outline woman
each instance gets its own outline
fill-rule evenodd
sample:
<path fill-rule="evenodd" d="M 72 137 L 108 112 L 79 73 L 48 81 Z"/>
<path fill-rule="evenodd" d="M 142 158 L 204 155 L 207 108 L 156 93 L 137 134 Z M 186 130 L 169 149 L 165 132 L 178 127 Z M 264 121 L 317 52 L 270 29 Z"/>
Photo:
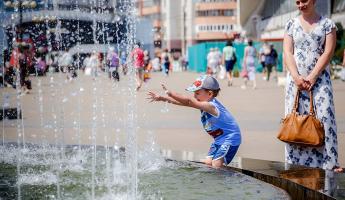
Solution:
<path fill-rule="evenodd" d="M 247 83 L 248 80 L 253 81 L 253 89 L 256 89 L 256 83 L 255 70 L 256 72 L 255 64 L 255 60 L 257 52 L 255 48 L 254 49 L 252 40 L 248 40 L 248 45 L 249 46 L 245 47 L 244 54 L 244 66 L 243 70 L 247 71 L 247 75 L 248 76 L 244 77 L 244 85 L 241 86 L 242 89 L 246 89 Z"/>
<path fill-rule="evenodd" d="M 228 41 L 223 49 L 223 53 L 222 60 L 223 60 L 222 64 L 225 65 L 227 77 L 228 79 L 228 86 L 232 86 L 233 82 L 232 75 L 232 71 L 236 62 L 236 51 L 231 41 Z"/>
<path fill-rule="evenodd" d="M 309 103 L 310 101 L 308 91 L 312 91 L 316 116 L 322 122 L 325 130 L 325 145 L 319 148 L 305 147 L 287 144 L 285 149 L 286 151 L 286 159 L 289 163 L 321 168 L 341 172 L 344 170 L 339 167 L 338 161 L 337 142 L 337 129 L 335 117 L 335 111 L 333 99 L 333 91 L 330 76 L 329 62 L 334 52 L 336 41 L 336 29 L 335 25 L 330 19 L 323 17 L 316 13 L 315 6 L 316 0 L 295 0 L 296 5 L 300 11 L 301 15 L 287 22 L 284 38 L 284 55 L 288 71 L 285 101 L 285 114 L 291 113 L 297 89 L 301 90 L 299 109 L 299 113 L 306 114 L 309 112 Z"/>

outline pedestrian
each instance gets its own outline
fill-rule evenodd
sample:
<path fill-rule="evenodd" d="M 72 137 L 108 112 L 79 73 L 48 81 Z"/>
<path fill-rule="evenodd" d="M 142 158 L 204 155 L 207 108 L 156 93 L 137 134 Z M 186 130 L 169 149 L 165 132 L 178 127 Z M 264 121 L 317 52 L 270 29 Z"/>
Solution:
<path fill-rule="evenodd" d="M 216 52 L 216 49 L 214 48 L 210 48 L 209 52 L 207 56 L 207 68 L 208 66 L 207 71 L 208 73 L 206 74 L 213 75 L 211 76 L 216 77 L 217 71 L 218 61 L 218 57 L 216 56 L 218 56 Z"/>
<path fill-rule="evenodd" d="M 148 50 L 144 50 L 144 79 L 143 77 L 144 82 L 147 82 L 150 78 L 150 72 L 152 68 L 151 61 L 150 57 L 149 52 Z"/>
<path fill-rule="evenodd" d="M 317 13 L 315 8 L 316 0 L 295 0 L 297 7 L 302 14 L 289 20 L 286 25 L 283 45 L 285 62 L 288 70 L 285 98 L 285 113 L 286 115 L 292 112 L 297 90 L 300 90 L 301 95 L 299 99 L 298 112 L 301 114 L 308 114 L 310 110 L 310 100 L 309 92 L 311 92 L 313 98 L 315 113 L 315 117 L 319 119 L 323 124 L 325 135 L 325 144 L 321 147 L 307 147 L 303 146 L 286 144 L 285 149 L 286 161 L 291 164 L 304 165 L 310 167 L 322 168 L 326 170 L 333 170 L 339 172 L 343 171 L 338 162 L 337 128 L 335 116 L 335 110 L 333 98 L 333 90 L 331 80 L 329 63 L 334 51 L 336 43 L 336 27 L 333 21 L 326 17 L 321 16 Z"/>
<path fill-rule="evenodd" d="M 87 66 L 88 70 L 89 71 L 86 73 L 91 75 L 93 80 L 96 80 L 96 77 L 100 76 L 99 75 L 100 62 L 98 53 L 94 51 L 93 52 L 92 54 L 88 60 Z"/>
<path fill-rule="evenodd" d="M 270 44 L 265 52 L 265 60 L 266 76 L 266 81 L 268 81 L 270 80 L 270 76 L 272 72 L 272 70 L 276 64 L 277 54 L 277 53 L 274 49 L 272 44 Z"/>
<path fill-rule="evenodd" d="M 67 73 L 67 77 L 66 75 L 67 81 L 72 81 L 75 76 L 76 78 L 76 73 L 73 64 L 73 59 L 71 54 L 66 50 L 59 59 L 59 64 L 62 69 L 62 71 Z"/>
<path fill-rule="evenodd" d="M 120 77 L 118 72 L 119 64 L 119 58 L 113 47 L 111 47 L 108 52 L 107 55 L 107 65 L 109 68 L 108 73 L 108 77 L 117 81 L 120 81 Z"/>
<path fill-rule="evenodd" d="M 268 48 L 268 44 L 266 42 L 264 43 L 263 44 L 259 51 L 260 64 L 262 65 L 262 76 L 263 80 L 266 80 L 267 78 L 267 69 L 265 65 L 265 50 L 266 52 Z"/>
<path fill-rule="evenodd" d="M 247 75 L 248 76 L 244 77 L 244 83 L 241 87 L 242 89 L 246 89 L 248 80 L 253 82 L 253 89 L 256 89 L 256 82 L 255 71 L 256 73 L 255 61 L 257 53 L 255 48 L 253 46 L 253 42 L 252 40 L 248 40 L 248 46 L 245 47 L 244 54 L 243 64 L 244 69 L 247 73 Z"/>
<path fill-rule="evenodd" d="M 171 60 L 170 57 L 168 50 L 169 49 L 164 49 L 164 51 L 161 56 L 162 63 L 163 67 L 163 70 L 166 76 L 168 76 L 169 75 L 170 65 L 171 62 L 169 61 Z"/>
<path fill-rule="evenodd" d="M 173 91 L 169 90 L 163 85 L 162 86 L 166 96 L 161 96 L 151 91 L 148 94 L 150 101 L 161 101 L 171 103 L 176 105 L 194 108 L 201 111 L 201 121 L 204 128 L 207 133 L 214 138 L 214 142 L 211 144 L 207 158 L 202 161 L 206 164 L 216 168 L 229 164 L 235 155 L 241 143 L 241 134 L 239 126 L 231 114 L 216 98 L 220 90 L 219 83 L 214 77 L 207 75 L 203 75 L 196 80 L 191 86 L 186 89 L 187 91 L 194 92 L 194 97 L 190 97 L 178 94 Z"/>
<path fill-rule="evenodd" d="M 28 78 L 29 73 L 28 68 L 28 59 L 27 55 L 28 55 L 29 46 L 24 43 L 20 43 L 22 44 L 15 45 L 10 59 L 10 65 L 14 67 L 19 73 L 19 79 L 20 77 L 19 84 L 20 82 L 21 95 L 24 95 L 28 93 L 32 88 L 31 82 Z"/>
<path fill-rule="evenodd" d="M 226 69 L 228 80 L 228 86 L 232 86 L 233 82 L 232 73 L 232 71 L 237 60 L 236 54 L 236 50 L 233 46 L 232 41 L 228 41 L 223 49 L 223 56 L 222 61 L 223 59 L 223 66 L 224 64 Z"/>
<path fill-rule="evenodd" d="M 277 80 L 278 75 L 278 71 L 277 67 L 278 63 L 278 54 L 276 49 L 275 48 L 273 43 L 271 43 L 270 46 L 271 50 L 271 54 L 273 58 L 274 62 L 273 60 L 273 64 L 272 71 L 274 71 L 274 79 Z"/>
<path fill-rule="evenodd" d="M 127 56 L 125 51 L 122 51 L 120 55 L 120 63 L 122 70 L 123 74 L 126 75 L 128 71 L 127 60 Z"/>
<path fill-rule="evenodd" d="M 158 56 L 154 56 L 156 57 L 152 60 L 152 65 L 153 71 L 162 71 L 161 65 L 160 62 L 160 58 Z"/>
<path fill-rule="evenodd" d="M 131 53 L 130 57 L 132 62 L 135 69 L 136 75 L 136 80 L 137 84 L 136 91 L 138 91 L 141 87 L 143 83 L 144 75 L 144 51 L 139 47 L 141 46 L 139 42 L 135 44 L 134 47 L 133 51 Z"/>

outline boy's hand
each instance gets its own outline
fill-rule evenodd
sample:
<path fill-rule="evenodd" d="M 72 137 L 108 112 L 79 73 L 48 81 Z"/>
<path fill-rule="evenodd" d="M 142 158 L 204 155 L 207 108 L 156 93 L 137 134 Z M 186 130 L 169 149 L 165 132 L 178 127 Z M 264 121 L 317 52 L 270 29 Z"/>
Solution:
<path fill-rule="evenodd" d="M 162 87 L 166 95 L 167 94 L 168 96 L 168 92 L 169 92 L 165 85 L 163 84 L 161 84 Z"/>
<path fill-rule="evenodd" d="M 163 100 L 161 96 L 156 94 L 156 93 L 150 91 L 148 94 L 148 96 L 150 97 L 146 98 L 150 100 L 150 103 L 154 101 L 162 101 Z"/>

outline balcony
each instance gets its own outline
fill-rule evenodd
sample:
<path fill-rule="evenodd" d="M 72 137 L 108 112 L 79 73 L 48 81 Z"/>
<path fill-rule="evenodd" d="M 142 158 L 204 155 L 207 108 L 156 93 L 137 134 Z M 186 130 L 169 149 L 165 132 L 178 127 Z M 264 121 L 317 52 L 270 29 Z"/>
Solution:
<path fill-rule="evenodd" d="M 194 20 L 195 25 L 206 24 L 237 24 L 237 18 L 234 16 L 205 16 L 201 17 L 196 17 Z"/>
<path fill-rule="evenodd" d="M 210 2 L 206 3 L 207 2 L 203 3 L 196 3 L 195 5 L 195 9 L 196 11 L 211 10 L 218 10 L 235 9 L 236 11 L 237 7 L 237 3 L 235 2 Z"/>
<path fill-rule="evenodd" d="M 203 40 L 226 40 L 232 37 L 232 34 L 228 34 L 223 32 L 200 32 L 195 35 L 195 39 L 200 41 Z"/>
<path fill-rule="evenodd" d="M 140 11 L 140 16 L 145 16 L 155 14 L 159 14 L 160 12 L 160 7 L 159 5 L 155 5 L 155 6 L 146 7 L 142 7 Z"/>

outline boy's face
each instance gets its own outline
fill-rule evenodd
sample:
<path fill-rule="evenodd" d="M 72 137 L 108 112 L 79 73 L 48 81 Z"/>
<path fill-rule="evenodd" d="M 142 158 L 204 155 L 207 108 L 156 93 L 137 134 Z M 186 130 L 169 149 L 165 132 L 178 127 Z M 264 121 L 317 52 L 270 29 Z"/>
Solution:
<path fill-rule="evenodd" d="M 213 95 L 211 91 L 208 91 L 204 89 L 201 89 L 194 92 L 194 98 L 201 102 L 208 101 L 213 97 Z"/>

